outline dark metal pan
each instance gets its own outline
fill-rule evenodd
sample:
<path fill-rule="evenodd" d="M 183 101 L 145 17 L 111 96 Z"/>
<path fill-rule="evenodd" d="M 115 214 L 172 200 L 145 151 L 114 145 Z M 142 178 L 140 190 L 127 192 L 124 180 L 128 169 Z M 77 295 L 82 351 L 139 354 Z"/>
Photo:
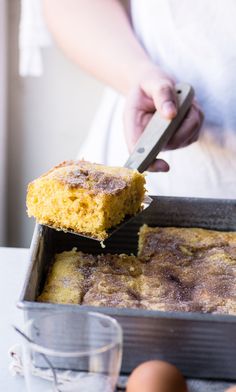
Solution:
<path fill-rule="evenodd" d="M 128 373 L 140 363 L 150 359 L 161 359 L 169 361 L 177 366 L 185 376 L 199 378 L 231 379 L 236 381 L 236 316 L 217 314 L 211 314 L 180 312 L 151 311 L 139 309 L 124 309 L 75 305 L 67 305 L 40 303 L 36 300 L 42 289 L 55 253 L 70 250 L 74 247 L 81 251 L 93 254 L 101 254 L 101 249 L 99 242 L 90 239 L 37 225 L 32 240 L 28 272 L 18 306 L 24 311 L 25 319 L 36 318 L 40 319 L 51 312 L 72 310 L 78 312 L 86 310 L 102 312 L 116 318 L 121 324 L 124 334 L 124 349 L 122 367 L 122 373 Z M 138 233 L 140 226 L 145 223 L 152 226 L 200 227 L 225 231 L 236 231 L 236 200 L 165 197 L 153 197 L 153 202 L 150 207 L 127 224 L 106 242 L 106 248 L 102 250 L 103 253 L 137 253 Z M 37 343 L 39 338 L 35 336 Z"/>

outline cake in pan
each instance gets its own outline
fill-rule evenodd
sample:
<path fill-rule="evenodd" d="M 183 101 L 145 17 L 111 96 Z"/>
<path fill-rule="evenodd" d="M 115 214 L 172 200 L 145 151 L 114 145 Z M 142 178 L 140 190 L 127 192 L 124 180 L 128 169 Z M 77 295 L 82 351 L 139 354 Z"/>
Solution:
<path fill-rule="evenodd" d="M 139 249 L 138 256 L 148 261 L 144 264 L 143 275 L 146 286 L 146 290 L 145 299 L 142 300 L 142 305 L 150 309 L 180 310 L 236 314 L 236 232 L 224 232 L 209 230 L 198 228 L 176 228 L 172 227 L 152 228 L 145 225 L 141 227 L 139 234 Z M 155 276 L 158 276 L 161 285 L 156 281 Z"/>
<path fill-rule="evenodd" d="M 57 254 L 48 276 L 42 293 L 37 299 L 42 302 L 63 303 L 82 303 L 84 292 L 88 277 L 92 269 L 96 264 L 96 258 L 91 255 L 85 254 L 81 252 L 77 252 L 76 248 L 68 252 L 64 252 Z"/>
<path fill-rule="evenodd" d="M 141 210 L 145 192 L 145 177 L 137 171 L 125 168 L 115 167 L 109 167 L 84 161 L 65 161 L 29 184 L 27 195 L 27 208 L 29 216 L 34 216 L 39 223 L 51 226 L 58 229 L 69 230 L 90 236 L 103 241 L 107 236 L 107 230 L 117 225 L 128 215 L 133 215 Z"/>
<path fill-rule="evenodd" d="M 82 301 L 83 305 L 101 306 L 118 307 L 135 308 L 139 307 L 139 299 L 141 288 L 141 282 L 140 277 L 142 273 L 141 262 L 134 256 L 129 256 L 125 254 L 115 255 L 108 254 L 106 255 L 101 255 L 97 257 L 97 267 L 91 273 L 88 286 Z"/>
<path fill-rule="evenodd" d="M 49 273 L 42 294 L 38 297 L 38 301 L 43 302 L 61 303 L 82 304 L 98 306 L 131 307 L 138 307 L 138 303 L 136 293 L 140 293 L 140 277 L 142 272 L 141 263 L 135 256 L 129 256 L 125 254 L 115 255 L 110 254 L 94 256 L 73 250 L 67 251 L 56 255 L 54 262 Z"/>
<path fill-rule="evenodd" d="M 37 297 L 39 301 L 57 303 L 71 303 L 85 305 L 133 308 L 140 308 L 150 310 L 208 312 L 217 313 L 236 314 L 236 233 L 230 232 L 220 232 L 203 229 L 175 228 L 151 228 L 145 225 L 140 230 L 138 256 L 118 255 L 104 255 L 92 256 L 75 250 L 56 255 L 55 259 L 41 295 Z"/>

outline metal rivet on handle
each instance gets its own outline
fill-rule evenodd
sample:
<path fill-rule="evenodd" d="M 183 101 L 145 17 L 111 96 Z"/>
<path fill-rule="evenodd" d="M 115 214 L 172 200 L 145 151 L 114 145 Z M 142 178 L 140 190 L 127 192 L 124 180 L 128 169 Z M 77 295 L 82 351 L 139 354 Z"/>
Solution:
<path fill-rule="evenodd" d="M 145 150 L 145 148 L 143 147 L 140 148 L 136 151 L 139 153 L 143 153 Z"/>

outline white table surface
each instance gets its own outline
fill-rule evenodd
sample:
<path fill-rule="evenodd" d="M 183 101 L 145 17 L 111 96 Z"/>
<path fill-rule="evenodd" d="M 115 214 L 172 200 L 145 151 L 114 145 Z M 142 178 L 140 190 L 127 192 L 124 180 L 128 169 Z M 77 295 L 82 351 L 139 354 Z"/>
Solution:
<path fill-rule="evenodd" d="M 22 327 L 23 321 L 23 314 L 21 310 L 17 309 L 16 304 L 18 300 L 23 284 L 28 264 L 29 249 L 9 248 L 0 248 L 0 307 L 1 311 L 0 328 L 0 392 L 20 392 L 25 391 L 24 381 L 22 377 L 18 376 L 13 377 L 8 370 L 11 360 L 8 354 L 9 348 L 20 340 L 15 331 L 13 330 L 12 325 Z M 222 392 L 232 384 L 220 382 L 209 382 L 197 380 L 191 380 L 189 383 L 189 392 Z"/>

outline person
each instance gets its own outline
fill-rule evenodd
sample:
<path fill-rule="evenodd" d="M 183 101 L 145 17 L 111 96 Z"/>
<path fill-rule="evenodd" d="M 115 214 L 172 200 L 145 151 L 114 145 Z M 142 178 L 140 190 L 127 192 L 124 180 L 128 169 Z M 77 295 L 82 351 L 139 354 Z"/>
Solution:
<path fill-rule="evenodd" d="M 150 172 L 147 176 L 148 192 L 155 195 L 236 198 L 236 111 L 236 42 L 235 27 L 236 5 L 235 0 L 210 0 L 206 1 L 182 0 L 150 0 L 146 1 L 130 0 L 130 18 L 119 0 L 43 0 L 43 10 L 46 23 L 56 42 L 70 59 L 110 86 L 106 92 L 89 135 L 79 154 L 85 159 L 110 165 L 123 165 L 153 113 L 156 109 L 165 118 L 174 118 L 178 110 L 174 85 L 179 81 L 188 82 L 194 87 L 196 98 L 181 125 L 158 158 L 150 167 Z M 203 124 L 203 112 L 205 117 Z"/>

